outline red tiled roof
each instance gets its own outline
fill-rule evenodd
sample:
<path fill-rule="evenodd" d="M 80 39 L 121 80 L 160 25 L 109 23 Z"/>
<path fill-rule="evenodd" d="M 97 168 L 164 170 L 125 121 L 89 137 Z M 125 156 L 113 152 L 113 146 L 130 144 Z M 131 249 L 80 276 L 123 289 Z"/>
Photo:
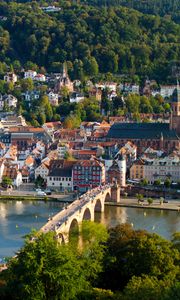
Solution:
<path fill-rule="evenodd" d="M 22 127 L 13 127 L 9 128 L 9 132 L 14 133 L 16 132 L 21 133 L 32 132 L 30 133 L 40 132 L 44 132 L 44 129 L 40 127 L 37 128 L 29 126 L 24 126 Z"/>

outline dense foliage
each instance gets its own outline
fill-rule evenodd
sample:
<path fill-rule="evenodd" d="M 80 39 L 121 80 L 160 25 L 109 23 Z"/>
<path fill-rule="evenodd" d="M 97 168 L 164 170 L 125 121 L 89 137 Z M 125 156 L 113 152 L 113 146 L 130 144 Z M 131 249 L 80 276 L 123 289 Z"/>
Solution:
<path fill-rule="evenodd" d="M 145 1 L 139 0 L 103 0 L 105 1 L 99 0 L 83 0 L 83 2 L 87 2 L 90 4 L 101 6 L 115 6 L 120 5 L 125 6 L 129 8 L 133 8 L 142 12 L 145 13 L 157 15 L 170 17 L 171 16 L 173 20 L 179 23 L 180 23 L 180 4 L 179 0 L 143 0 Z"/>
<path fill-rule="evenodd" d="M 150 300 L 154 299 L 167 300 L 178 300 L 180 295 L 180 289 L 179 280 L 180 276 L 179 263 L 180 259 L 179 244 L 179 233 L 174 234 L 172 242 L 167 241 L 155 234 L 151 234 L 145 231 L 140 230 L 136 231 L 128 224 L 120 225 L 107 231 L 102 225 L 93 223 L 87 221 L 83 224 L 81 234 L 78 240 L 77 230 L 76 226 L 71 233 L 69 245 L 60 245 L 54 237 L 53 233 L 42 234 L 36 233 L 31 234 L 26 238 L 25 246 L 21 249 L 16 258 L 13 258 L 8 264 L 8 270 L 1 273 L 0 280 L 0 296 L 2 300 L 11 299 L 66 300 L 70 299 L 87 300 L 92 300 L 96 299 L 103 300 Z"/>
<path fill-rule="evenodd" d="M 0 2 L 0 15 L 8 19 L 0 21 L 0 60 L 4 62 L 19 65 L 26 65 L 29 60 L 40 66 L 46 67 L 48 71 L 60 71 L 63 62 L 67 60 L 68 70 L 72 78 L 97 77 L 99 73 L 128 74 L 132 76 L 135 74 L 152 77 L 157 80 L 166 81 L 169 75 L 171 77 L 172 66 L 178 62 L 180 57 L 180 49 L 179 45 L 180 31 L 180 25 L 176 24 L 168 18 L 150 15 L 146 15 L 134 10 L 124 7 L 118 6 L 111 7 L 107 9 L 103 7 L 94 7 L 87 4 L 76 4 L 66 1 L 59 4 L 62 8 L 58 13 L 44 13 L 37 2 L 30 2 L 25 4 L 12 2 L 8 3 Z"/>

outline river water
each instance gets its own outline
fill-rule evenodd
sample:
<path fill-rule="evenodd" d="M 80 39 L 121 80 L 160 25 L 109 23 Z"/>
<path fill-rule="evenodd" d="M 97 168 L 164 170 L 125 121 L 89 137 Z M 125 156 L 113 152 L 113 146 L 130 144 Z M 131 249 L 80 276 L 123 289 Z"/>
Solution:
<path fill-rule="evenodd" d="M 63 208 L 63 204 L 58 202 L 28 201 L 9 201 L 0 201 L 0 261 L 6 257 L 13 256 L 20 249 L 24 242 L 23 236 L 29 233 L 33 229 L 39 229 L 47 222 L 48 217 L 55 214 Z M 145 229 L 151 232 L 155 232 L 167 239 L 171 238 L 172 233 L 180 230 L 180 213 L 173 211 L 168 211 L 139 208 L 126 208 L 111 206 L 105 206 L 105 213 L 96 213 L 95 218 L 96 221 L 106 224 L 108 227 L 117 225 L 117 224 L 126 222 L 131 223 L 134 229 Z"/>

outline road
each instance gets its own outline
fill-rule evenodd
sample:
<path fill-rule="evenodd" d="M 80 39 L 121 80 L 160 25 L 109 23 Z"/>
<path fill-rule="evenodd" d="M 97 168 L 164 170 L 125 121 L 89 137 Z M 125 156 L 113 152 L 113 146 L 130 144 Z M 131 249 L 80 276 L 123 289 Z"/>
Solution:
<path fill-rule="evenodd" d="M 11 196 L 30 196 L 35 197 L 37 196 L 38 198 L 37 192 L 34 190 L 29 191 L 15 190 L 9 190 L 7 191 L 1 191 L 1 195 L 5 195 L 6 196 L 10 195 Z M 55 199 L 62 199 L 67 198 L 71 200 L 73 196 L 73 194 L 67 194 L 57 193 L 55 192 L 53 193 L 52 194 L 48 196 Z M 41 197 L 42 199 L 42 196 Z"/>

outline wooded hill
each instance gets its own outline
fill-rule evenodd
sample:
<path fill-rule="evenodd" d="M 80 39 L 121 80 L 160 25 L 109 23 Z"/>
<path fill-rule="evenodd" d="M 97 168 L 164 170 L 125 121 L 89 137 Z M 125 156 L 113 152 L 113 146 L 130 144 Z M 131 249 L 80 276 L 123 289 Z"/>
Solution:
<path fill-rule="evenodd" d="M 178 0 L 87 0 L 88 1 L 84 0 L 80 1 L 83 2 L 87 3 L 87 2 L 92 5 L 105 6 L 117 6 L 119 5 L 138 10 L 141 12 L 148 14 L 158 15 L 163 16 L 168 16 L 172 18 L 175 22 L 180 23 L 180 1 Z"/>
<path fill-rule="evenodd" d="M 10 3 L 0 2 L 0 15 L 6 18 L 0 21 L 0 61 L 8 64 L 18 60 L 20 64 L 24 64 L 28 61 L 32 61 L 40 66 L 44 66 L 48 71 L 56 71 L 60 70 L 63 62 L 67 61 L 69 72 L 72 78 L 77 78 L 81 79 L 85 76 L 91 77 L 96 76 L 100 73 L 127 74 L 131 76 L 135 74 L 142 76 L 148 76 L 162 82 L 166 82 L 168 77 L 171 76 L 172 66 L 176 64 L 180 59 L 180 25 L 175 23 L 167 17 L 162 18 L 158 16 L 148 15 L 139 12 L 135 10 L 120 6 L 107 8 L 82 4 L 74 4 L 66 1 L 60 5 L 62 9 L 56 13 L 45 13 L 37 2 L 23 3 L 25 4 L 13 2 Z"/>

